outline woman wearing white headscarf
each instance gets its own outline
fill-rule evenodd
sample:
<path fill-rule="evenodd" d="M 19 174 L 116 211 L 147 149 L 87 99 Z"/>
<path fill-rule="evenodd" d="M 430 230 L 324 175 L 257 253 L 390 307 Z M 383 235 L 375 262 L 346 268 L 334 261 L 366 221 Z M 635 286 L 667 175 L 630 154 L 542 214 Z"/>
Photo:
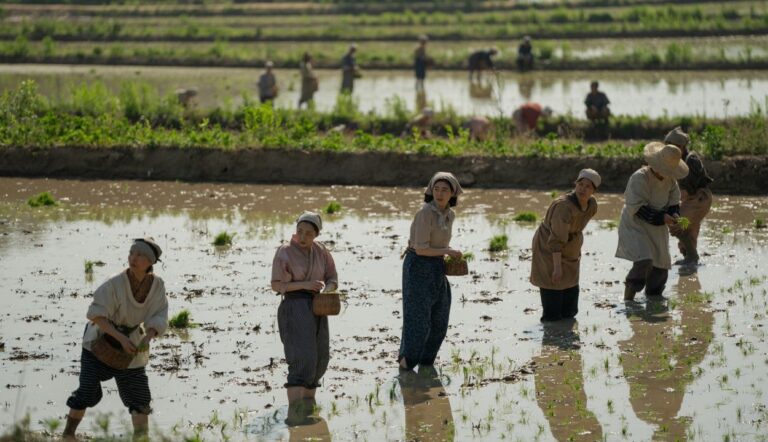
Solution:
<path fill-rule="evenodd" d="M 684 178 L 688 173 L 688 167 L 682 159 L 682 153 L 678 147 L 658 142 L 651 142 L 644 147 L 644 155 L 647 165 L 640 168 L 630 177 L 625 193 L 625 204 L 622 211 L 619 228 L 619 239 L 616 256 L 634 262 L 625 280 L 624 300 L 633 300 L 636 293 L 644 289 L 647 296 L 661 296 L 664 289 L 671 264 L 669 249 L 669 226 L 676 224 L 679 217 L 681 195 L 677 180 Z"/>
<path fill-rule="evenodd" d="M 426 187 L 423 207 L 417 212 L 411 225 L 409 242 L 403 265 L 403 329 L 398 359 L 401 369 L 412 369 L 417 365 L 432 366 L 446 334 L 449 321 L 451 298 L 451 289 L 445 274 L 445 255 L 460 259 L 462 255 L 461 251 L 451 248 L 450 243 L 455 215 L 451 207 L 456 205 L 458 197 L 462 192 L 459 182 L 453 174 L 446 172 L 437 172 Z"/>

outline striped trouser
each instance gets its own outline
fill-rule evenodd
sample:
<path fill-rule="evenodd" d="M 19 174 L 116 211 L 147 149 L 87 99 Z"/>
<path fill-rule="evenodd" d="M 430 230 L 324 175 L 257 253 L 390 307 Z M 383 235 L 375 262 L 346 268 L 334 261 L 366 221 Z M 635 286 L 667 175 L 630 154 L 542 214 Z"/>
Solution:
<path fill-rule="evenodd" d="M 81 359 L 81 369 L 79 377 L 79 388 L 73 392 L 67 401 L 67 406 L 73 409 L 82 410 L 94 406 L 99 403 L 103 395 L 101 386 L 101 382 L 114 378 L 117 385 L 120 398 L 131 414 L 151 414 L 150 406 L 151 396 L 148 381 L 144 367 L 121 370 L 112 368 L 99 361 L 90 351 L 83 349 Z"/>
<path fill-rule="evenodd" d="M 288 373 L 286 387 L 302 386 L 306 388 L 313 389 L 319 386 L 319 381 L 325 373 L 330 359 L 329 348 L 329 329 L 327 316 L 317 316 L 313 314 L 311 295 L 287 293 L 279 306 L 277 315 L 280 337 L 284 347 L 285 355 L 288 366 Z"/>

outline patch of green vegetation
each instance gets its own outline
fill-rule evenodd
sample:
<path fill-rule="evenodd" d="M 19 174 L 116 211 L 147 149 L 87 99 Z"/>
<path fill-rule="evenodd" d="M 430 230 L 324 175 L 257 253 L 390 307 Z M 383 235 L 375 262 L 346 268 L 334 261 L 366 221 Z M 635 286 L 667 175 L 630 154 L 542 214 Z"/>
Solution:
<path fill-rule="evenodd" d="M 523 222 L 530 223 L 535 222 L 538 220 L 538 216 L 536 213 L 528 211 L 523 211 L 514 216 L 514 221 L 519 222 Z"/>
<path fill-rule="evenodd" d="M 52 196 L 50 192 L 46 191 L 36 195 L 32 197 L 27 200 L 27 204 L 32 207 L 50 206 L 54 206 L 58 204 L 57 200 Z"/>
<path fill-rule="evenodd" d="M 84 272 L 87 274 L 92 274 L 93 272 L 94 267 L 95 263 L 93 261 L 87 260 L 84 263 Z"/>
<path fill-rule="evenodd" d="M 341 211 L 342 207 L 340 203 L 336 201 L 331 201 L 323 208 L 323 212 L 327 214 L 333 214 Z"/>
<path fill-rule="evenodd" d="M 677 223 L 683 231 L 688 229 L 690 225 L 690 220 L 686 217 L 682 217 L 682 216 L 677 219 Z"/>
<path fill-rule="evenodd" d="M 235 233 L 230 233 L 226 231 L 223 231 L 215 236 L 213 243 L 214 246 L 222 247 L 227 246 L 231 246 L 235 235 Z"/>
<path fill-rule="evenodd" d="M 767 225 L 765 220 L 761 218 L 758 218 L 754 220 L 754 227 L 757 229 L 762 229 L 766 228 Z"/>
<path fill-rule="evenodd" d="M 491 238 L 489 245 L 489 251 L 494 252 L 504 251 L 508 249 L 508 237 L 505 233 L 500 235 L 497 235 Z"/>
<path fill-rule="evenodd" d="M 472 252 L 468 252 L 462 254 L 461 258 L 457 259 L 446 255 L 445 259 L 446 263 L 461 262 L 470 262 L 475 259 L 474 258 L 474 254 Z"/>
<path fill-rule="evenodd" d="M 169 327 L 181 329 L 193 327 L 191 316 L 189 310 L 184 309 L 169 319 L 168 323 Z"/>

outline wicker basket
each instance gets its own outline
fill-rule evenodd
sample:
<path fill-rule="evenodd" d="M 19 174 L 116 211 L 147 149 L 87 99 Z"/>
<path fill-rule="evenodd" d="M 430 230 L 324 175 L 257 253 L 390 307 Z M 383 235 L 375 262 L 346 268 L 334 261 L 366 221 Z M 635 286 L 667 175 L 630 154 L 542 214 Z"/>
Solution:
<path fill-rule="evenodd" d="M 336 292 L 330 292 L 328 293 L 320 293 L 313 296 L 312 307 L 313 313 L 317 316 L 327 316 L 338 315 L 341 309 L 340 295 Z"/>
<path fill-rule="evenodd" d="M 99 338 L 94 341 L 91 346 L 91 352 L 99 361 L 112 368 L 120 370 L 126 369 L 134 359 L 134 355 L 125 352 L 119 342 L 107 334 L 102 334 Z"/>
<path fill-rule="evenodd" d="M 467 261 L 463 259 L 459 260 L 454 259 L 452 260 L 445 260 L 445 274 L 449 276 L 463 276 L 469 273 Z"/>

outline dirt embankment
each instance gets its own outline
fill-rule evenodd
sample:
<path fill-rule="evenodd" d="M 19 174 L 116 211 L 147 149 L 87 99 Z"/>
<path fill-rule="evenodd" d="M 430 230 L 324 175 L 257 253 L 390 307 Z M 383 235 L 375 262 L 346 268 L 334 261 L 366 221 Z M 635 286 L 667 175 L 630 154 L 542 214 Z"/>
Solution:
<path fill-rule="evenodd" d="M 453 171 L 466 186 L 490 188 L 523 188 L 556 189 L 569 188 L 580 168 L 591 167 L 599 171 L 603 178 L 602 191 L 623 191 L 628 178 L 642 163 L 641 159 L 568 157 L 560 158 L 464 156 L 456 157 L 438 157 L 422 155 L 377 152 L 345 153 L 271 149 L 245 149 L 227 150 L 187 148 L 160 148 L 152 149 L 127 147 L 106 149 L 80 148 L 54 148 L 50 149 L 0 148 L 0 176 L 100 179 L 135 179 L 238 182 L 325 185 L 420 186 L 437 170 Z M 743 156 L 705 162 L 709 172 L 714 178 L 713 191 L 722 193 L 768 195 L 768 156 Z"/>

